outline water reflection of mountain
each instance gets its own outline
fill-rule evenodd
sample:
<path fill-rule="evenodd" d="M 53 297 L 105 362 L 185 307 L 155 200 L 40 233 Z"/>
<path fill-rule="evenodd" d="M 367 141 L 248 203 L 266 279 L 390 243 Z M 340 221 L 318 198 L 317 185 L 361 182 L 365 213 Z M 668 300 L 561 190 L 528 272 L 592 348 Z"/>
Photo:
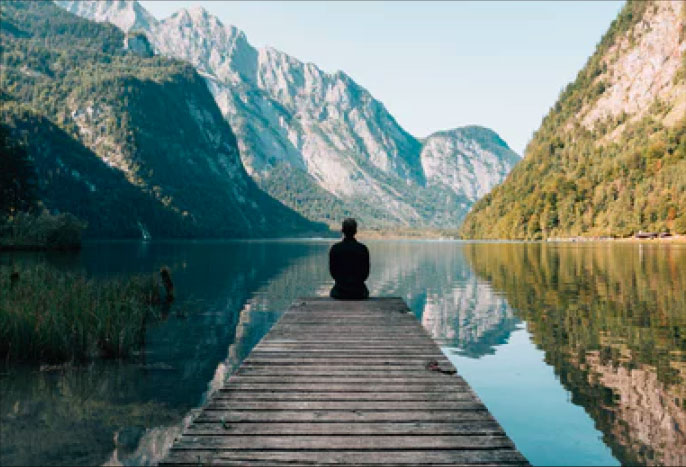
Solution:
<path fill-rule="evenodd" d="M 372 296 L 402 296 L 433 337 L 443 344 L 458 347 L 470 355 L 477 356 L 493 352 L 492 347 L 505 342 L 518 321 L 513 315 L 504 298 L 495 295 L 484 281 L 475 277 L 465 260 L 460 245 L 453 242 L 374 241 L 368 243 L 372 258 L 372 269 L 368 283 Z M 239 363 L 269 328 L 296 297 L 314 295 L 327 296 L 332 283 L 328 270 L 328 243 L 311 244 L 309 252 L 293 260 L 289 266 L 261 285 L 245 303 L 240 313 L 235 339 L 229 350 L 228 366 Z"/>
<path fill-rule="evenodd" d="M 594 420 L 616 457 L 625 465 L 686 465 L 686 267 L 686 249 L 678 247 L 652 247 L 635 245 L 555 246 L 535 244 L 504 244 L 500 245 L 465 245 L 465 255 L 477 274 L 503 293 L 520 318 L 525 320 L 536 345 L 545 351 L 546 362 L 553 366 L 562 383 L 571 393 L 573 402 L 584 407 Z"/>
<path fill-rule="evenodd" d="M 155 462 L 177 433 L 189 410 L 201 403 L 219 363 L 224 361 L 230 344 L 241 338 L 239 323 L 242 309 L 256 290 L 286 269 L 297 259 L 310 253 L 309 247 L 284 243 L 235 243 L 213 243 L 153 245 L 134 263 L 143 270 L 151 272 L 163 264 L 172 264 L 179 300 L 178 306 L 165 321 L 149 329 L 145 354 L 141 361 L 118 363 L 99 362 L 88 368 L 69 368 L 46 371 L 26 367 L 5 369 L 0 382 L 0 465 L 60 465 L 118 463 L 140 464 Z M 124 272 L 133 255 L 141 254 L 137 246 L 126 244 L 107 244 L 84 249 L 78 263 L 69 263 L 67 267 L 80 267 L 93 274 Z M 181 309 L 187 317 L 176 316 Z"/>
<path fill-rule="evenodd" d="M 473 358 L 494 353 L 494 347 L 505 343 L 518 322 L 504 299 L 494 295 L 489 286 L 474 278 L 470 278 L 464 285 L 445 292 L 442 296 L 435 295 L 428 298 L 422 315 L 422 324 L 441 345 L 457 348 L 459 353 Z"/>
<path fill-rule="evenodd" d="M 442 345 L 458 348 L 460 353 L 475 357 L 493 353 L 493 347 L 505 343 L 519 320 L 514 317 L 505 299 L 494 294 L 489 285 L 475 276 L 465 260 L 461 244 L 450 242 L 384 242 L 371 244 L 370 248 L 380 271 L 370 278 L 370 289 L 373 295 L 400 295 L 404 297 L 431 336 Z"/>

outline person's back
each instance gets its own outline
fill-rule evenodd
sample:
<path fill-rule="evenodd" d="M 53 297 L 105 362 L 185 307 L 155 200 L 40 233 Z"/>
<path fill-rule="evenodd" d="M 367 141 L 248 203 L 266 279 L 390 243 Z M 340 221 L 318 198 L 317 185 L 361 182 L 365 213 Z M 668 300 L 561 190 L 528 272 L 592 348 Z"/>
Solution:
<path fill-rule="evenodd" d="M 329 254 L 329 261 L 330 273 L 336 282 L 330 293 L 330 297 L 338 299 L 363 299 L 368 298 L 369 292 L 364 282 L 368 278 L 370 265 L 368 248 L 354 238 L 357 228 L 355 219 L 346 219 L 343 223 L 343 231 L 345 238 L 331 247 Z"/>

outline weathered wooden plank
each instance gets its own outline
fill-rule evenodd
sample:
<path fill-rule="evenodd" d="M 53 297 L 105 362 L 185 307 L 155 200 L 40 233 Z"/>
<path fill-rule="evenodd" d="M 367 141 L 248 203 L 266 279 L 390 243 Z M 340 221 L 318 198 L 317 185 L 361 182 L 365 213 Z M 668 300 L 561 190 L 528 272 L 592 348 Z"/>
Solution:
<path fill-rule="evenodd" d="M 339 331 L 334 327 L 316 326 L 303 327 L 295 325 L 290 329 L 280 327 L 274 332 L 274 337 L 290 336 L 296 331 L 301 339 L 312 339 L 316 338 L 323 339 L 332 339 L 341 336 L 341 332 L 348 333 L 358 339 L 368 339 L 372 340 L 376 338 L 383 339 L 383 338 L 396 339 L 396 342 L 401 342 L 406 338 L 412 338 L 416 337 L 416 330 L 411 326 L 399 326 L 384 328 L 371 328 L 362 326 Z"/>
<path fill-rule="evenodd" d="M 281 384 L 275 383 L 258 384 L 252 383 L 237 383 L 233 384 L 231 389 L 242 390 L 285 392 L 291 392 L 295 391 L 304 392 L 323 392 L 321 391 L 358 393 L 367 392 L 417 392 L 421 393 L 430 392 L 450 392 L 465 388 L 465 385 L 457 382 L 447 382 L 443 384 L 437 383 L 416 384 L 412 385 L 404 384 L 358 383 L 338 383 L 334 384 L 324 383 L 285 383 Z"/>
<path fill-rule="evenodd" d="M 388 310 L 375 310 L 365 311 L 361 310 L 351 311 L 345 311 L 330 309 L 322 309 L 296 310 L 289 310 L 289 314 L 284 317 L 288 319 L 297 319 L 330 318 L 349 318 L 348 323 L 354 324 L 356 319 L 374 319 L 385 318 L 389 320 L 401 320 L 409 318 L 415 318 L 414 314 L 410 312 L 392 312 Z"/>
<path fill-rule="evenodd" d="M 285 342 L 298 345 L 310 345 L 312 344 L 327 345 L 334 347 L 374 345 L 378 345 L 393 346 L 394 344 L 403 345 L 426 345 L 425 340 L 415 339 L 410 336 L 400 339 L 397 337 L 391 337 L 377 336 L 376 338 L 360 337 L 332 336 L 328 336 L 324 338 L 318 337 L 311 338 L 308 336 L 300 336 L 300 339 L 293 339 L 274 341 L 270 340 L 269 344 L 277 343 L 277 344 Z"/>
<path fill-rule="evenodd" d="M 214 395 L 213 400 L 245 400 L 249 401 L 266 400 L 294 400 L 298 401 L 311 400 L 350 401 L 440 401 L 463 400 L 471 400 L 476 398 L 468 387 L 463 387 L 461 391 L 432 393 L 404 392 L 358 392 L 354 393 L 346 392 L 331 392 L 327 391 L 317 392 L 278 392 L 246 390 L 248 391 L 226 390 L 220 391 Z"/>
<path fill-rule="evenodd" d="M 354 344 L 381 344 L 392 345 L 396 343 L 400 345 L 405 344 L 421 344 L 428 345 L 425 339 L 414 336 L 405 336 L 400 340 L 398 336 L 388 335 L 377 335 L 375 339 L 370 339 L 363 337 L 348 335 L 329 335 L 325 338 L 312 338 L 308 336 L 300 335 L 296 338 L 286 335 L 280 337 L 277 331 L 265 342 L 274 343 L 317 343 Z"/>
<path fill-rule="evenodd" d="M 388 350 L 368 350 L 364 351 L 332 349 L 325 351 L 321 350 L 317 351 L 310 350 L 288 349 L 271 350 L 263 349 L 254 349 L 251 353 L 251 358 L 267 358 L 272 356 L 280 358 L 286 358 L 291 357 L 300 358 L 304 357 L 313 358 L 358 359 L 363 358 L 367 360 L 374 358 L 413 359 L 420 358 L 430 360 L 446 359 L 439 349 L 433 350 L 396 351 Z"/>
<path fill-rule="evenodd" d="M 179 450 L 173 449 L 166 463 L 204 463 L 228 465 L 242 465 L 260 463 L 264 465 L 276 465 L 280 464 L 297 465 L 430 465 L 526 465 L 527 461 L 515 449 L 469 449 L 437 450 L 433 449 L 421 450 L 393 450 L 343 451 L 339 450 L 301 451 L 295 450 L 273 451 L 262 450 L 257 451 Z"/>
<path fill-rule="evenodd" d="M 334 326 L 346 327 L 350 326 L 351 318 L 322 318 L 322 320 L 326 319 L 326 324 L 324 325 L 320 322 L 307 320 L 303 319 L 289 319 L 279 323 L 280 326 L 279 330 L 286 329 L 293 327 L 300 327 L 305 331 L 315 331 L 320 329 L 331 330 Z M 401 328 L 406 331 L 414 328 L 414 324 L 411 320 L 416 319 L 408 317 L 407 319 L 359 319 L 355 320 L 354 329 L 360 329 L 365 328 L 365 332 L 370 329 L 381 329 L 385 332 L 389 330 L 394 330 Z"/>
<path fill-rule="evenodd" d="M 224 434 L 261 435 L 329 435 L 368 436 L 382 434 L 429 436 L 439 435 L 486 434 L 502 434 L 502 430 L 495 420 L 469 420 L 447 423 L 422 422 L 412 423 L 396 423 L 382 422 L 360 423 L 293 423 L 283 422 L 261 423 L 223 423 L 219 422 L 193 423 L 184 433 L 191 435 L 220 435 Z"/>
<path fill-rule="evenodd" d="M 425 367 L 433 360 L 438 360 L 438 362 L 447 365 L 451 364 L 446 360 L 431 357 L 425 358 L 403 358 L 381 357 L 369 358 L 361 359 L 357 357 L 342 358 L 329 357 L 323 356 L 318 358 L 310 356 L 306 357 L 262 357 L 257 356 L 245 358 L 245 362 L 255 366 L 259 364 L 266 365 L 280 364 L 285 365 L 306 365 L 310 364 L 319 365 L 349 365 L 354 363 L 360 365 L 370 364 L 375 365 L 404 366 L 415 366 Z"/>
<path fill-rule="evenodd" d="M 344 375 L 357 373 L 361 376 L 370 375 L 378 375 L 380 371 L 389 376 L 396 375 L 410 375 L 427 374 L 425 366 L 419 366 L 397 367 L 391 368 L 386 365 L 375 365 L 343 364 L 334 366 L 313 364 L 305 366 L 283 365 L 275 365 L 271 366 L 259 365 L 250 365 L 246 364 L 237 369 L 237 374 L 267 374 L 276 376 L 280 375 L 299 374 L 307 374 Z"/>
<path fill-rule="evenodd" d="M 437 345 L 416 339 L 404 341 L 394 340 L 364 340 L 359 338 L 355 340 L 347 339 L 343 341 L 339 335 L 339 339 L 335 340 L 332 346 L 332 341 L 315 341 L 303 339 L 291 340 L 272 340 L 262 341 L 254 348 L 259 349 L 267 347 L 288 348 L 308 348 L 326 350 L 335 350 L 340 347 L 347 347 L 357 349 L 363 349 L 367 348 L 374 349 L 385 349 L 389 350 L 402 349 L 441 349 Z"/>
<path fill-rule="evenodd" d="M 398 316 L 402 317 L 407 315 L 414 316 L 412 312 L 407 310 L 397 311 L 383 307 L 375 309 L 363 309 L 347 310 L 338 308 L 305 306 L 307 307 L 295 308 L 291 308 L 289 311 L 289 316 L 319 316 L 323 315 L 338 316 L 367 317 L 387 316 L 391 318 Z"/>
<path fill-rule="evenodd" d="M 424 344 L 411 345 L 399 343 L 397 346 L 391 345 L 374 345 L 367 342 L 362 342 L 355 344 L 337 344 L 333 347 L 329 341 L 325 343 L 289 343 L 281 344 L 265 343 L 257 345 L 254 350 L 264 351 L 263 350 L 281 351 L 289 349 L 301 351 L 324 352 L 328 352 L 355 351 L 359 352 L 368 351 L 394 351 L 398 353 L 402 353 L 410 351 L 434 351 L 437 347 Z"/>
<path fill-rule="evenodd" d="M 386 338 L 390 339 L 395 338 L 395 343 L 402 344 L 401 340 L 396 337 L 399 335 L 405 335 L 409 339 L 413 339 L 420 342 L 415 333 L 412 332 L 413 326 L 410 324 L 399 326 L 401 325 L 384 324 L 380 322 L 378 325 L 366 324 L 361 324 L 357 329 L 360 335 L 343 335 L 336 333 L 335 328 L 330 326 L 303 325 L 299 323 L 295 323 L 289 326 L 300 328 L 297 341 L 303 340 L 313 335 L 323 335 L 333 338 L 338 337 L 339 339 L 343 338 L 360 340 L 362 335 L 375 335 L 381 339 Z M 279 327 L 274 331 L 274 337 L 280 340 L 289 335 L 286 329 Z M 430 344 L 424 340 L 423 344 Z"/>
<path fill-rule="evenodd" d="M 485 407 L 481 406 L 479 410 L 410 410 L 406 411 L 356 410 L 333 411 L 327 410 L 265 410 L 261 411 L 251 410 L 242 411 L 238 410 L 224 410 L 220 411 L 204 410 L 195 421 L 201 422 L 216 421 L 235 422 L 260 422 L 264 423 L 281 422 L 401 422 L 405 423 L 414 422 L 458 422 L 468 420 L 482 420 L 492 418 Z"/>
<path fill-rule="evenodd" d="M 290 310 L 286 318 L 292 319 L 303 318 L 319 318 L 323 317 L 344 318 L 349 318 L 349 322 L 353 322 L 357 319 L 377 319 L 382 317 L 389 319 L 399 319 L 414 318 L 414 314 L 410 312 L 389 312 L 389 310 L 353 311 L 345 311 L 330 309 L 312 309 L 308 310 Z"/>
<path fill-rule="evenodd" d="M 220 390 L 215 392 L 198 416 L 175 444 L 165 462 L 170 464 L 281 465 L 447 465 L 526 464 L 526 461 L 464 380 L 455 374 L 455 368 L 423 330 L 404 303 L 396 298 L 346 302 L 310 298 L 297 301 L 256 347 Z"/>
<path fill-rule="evenodd" d="M 405 336 L 401 339 L 394 335 L 377 335 L 375 339 L 370 339 L 356 335 L 344 334 L 328 334 L 325 339 L 318 338 L 314 338 L 304 335 L 280 334 L 278 329 L 272 334 L 268 335 L 269 340 L 265 341 L 278 343 L 289 342 L 309 342 L 326 343 L 331 341 L 335 342 L 372 343 L 380 343 L 384 342 L 389 344 L 398 343 L 396 344 L 415 343 L 420 343 L 428 345 L 425 337 L 413 335 Z"/>
<path fill-rule="evenodd" d="M 288 317 L 305 317 L 312 316 L 316 317 L 325 316 L 346 316 L 364 318 L 377 318 L 384 315 L 390 319 L 401 318 L 408 316 L 412 317 L 414 314 L 410 311 L 405 310 L 399 311 L 395 311 L 386 307 L 381 307 L 373 309 L 359 309 L 349 310 L 326 307 L 315 307 L 307 306 L 305 307 L 289 309 Z"/>
<path fill-rule="evenodd" d="M 323 296 L 313 296 L 309 297 L 303 297 L 296 300 L 292 307 L 296 309 L 302 306 L 313 307 L 317 306 L 342 308 L 343 309 L 355 309 L 353 308 L 373 309 L 373 307 L 388 306 L 395 310 L 402 305 L 407 306 L 403 300 L 399 297 L 371 297 L 365 300 L 335 301 Z"/>
<path fill-rule="evenodd" d="M 357 400 L 349 401 L 341 401 L 301 400 L 297 401 L 287 400 L 257 400 L 249 401 L 245 400 L 221 399 L 215 398 L 206 406 L 206 410 L 328 410 L 332 411 L 353 410 L 393 410 L 397 411 L 418 410 L 478 410 L 483 407 L 480 401 L 473 399 L 438 401 L 361 401 Z"/>
<path fill-rule="evenodd" d="M 487 449 L 512 448 L 513 444 L 505 435 L 465 435 L 449 435 L 419 436 L 395 435 L 362 436 L 326 435 L 300 435 L 278 436 L 271 435 L 253 436 L 238 435 L 222 436 L 184 436 L 179 442 L 174 445 L 174 449 L 215 449 L 239 451 L 268 450 L 288 450 L 292 449 L 313 450 L 382 450 L 389 449 L 403 450 L 410 446 L 414 449 Z"/>
<path fill-rule="evenodd" d="M 312 364 L 304 365 L 280 364 L 272 366 L 261 364 L 243 366 L 239 369 L 237 374 L 268 374 L 276 376 L 294 374 L 308 374 L 321 373 L 327 375 L 346 375 L 352 373 L 361 373 L 361 376 L 370 376 L 374 375 L 378 376 L 380 372 L 390 376 L 395 375 L 406 375 L 422 373 L 426 373 L 426 365 L 419 365 L 391 366 L 382 364 L 371 366 L 355 364 L 323 365 Z M 426 375 L 429 377 L 433 375 L 441 372 L 432 372 Z M 460 376 L 453 375 L 460 379 L 461 380 Z"/>
<path fill-rule="evenodd" d="M 280 376 L 295 376 L 299 375 L 322 376 L 378 377 L 381 371 L 385 377 L 406 377 L 410 378 L 414 377 L 419 378 L 423 377 L 430 378 L 434 376 L 433 372 L 427 374 L 426 368 L 404 368 L 390 369 L 386 366 L 378 366 L 372 367 L 356 365 L 348 366 L 337 366 L 335 367 L 311 365 L 306 367 L 299 367 L 290 365 L 274 367 L 256 366 L 249 366 L 245 365 L 238 369 L 236 375 L 259 375 L 279 377 Z M 454 377 L 461 378 L 455 374 Z"/>
<path fill-rule="evenodd" d="M 386 354 L 376 355 L 370 354 L 366 359 L 364 354 L 356 353 L 347 353 L 343 350 L 338 353 L 331 353 L 269 352 L 255 351 L 248 356 L 245 360 L 246 364 L 252 361 L 261 360 L 277 359 L 282 360 L 286 359 L 309 360 L 354 360 L 360 363 L 367 362 L 373 365 L 375 361 L 406 361 L 415 362 L 420 361 L 426 363 L 436 360 L 449 363 L 449 360 L 441 353 L 431 353 L 421 354 L 417 353 L 413 354 Z"/>
<path fill-rule="evenodd" d="M 409 385 L 418 384 L 435 384 L 456 383 L 456 381 L 448 375 L 437 373 L 432 373 L 422 378 L 422 375 L 412 376 L 389 376 L 381 372 L 377 372 L 364 377 L 329 375 L 331 376 L 291 375 L 235 375 L 230 378 L 229 382 L 238 384 L 242 383 L 255 384 L 267 383 L 272 384 L 296 383 L 315 384 L 321 383 L 330 384 L 336 384 L 340 383 L 349 384 L 355 383 L 374 384 L 405 384 Z M 461 382 L 466 385 L 462 380 Z"/>

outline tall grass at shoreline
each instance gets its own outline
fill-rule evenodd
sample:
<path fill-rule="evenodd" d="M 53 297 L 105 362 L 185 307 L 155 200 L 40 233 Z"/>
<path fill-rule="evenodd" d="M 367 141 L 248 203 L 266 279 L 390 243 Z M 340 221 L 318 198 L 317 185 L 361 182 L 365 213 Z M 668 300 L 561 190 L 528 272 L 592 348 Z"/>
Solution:
<path fill-rule="evenodd" d="M 46 265 L 0 266 L 0 357 L 7 361 L 61 362 L 86 360 L 96 357 L 114 358 L 127 356 L 144 344 L 146 323 L 157 315 L 160 301 L 159 281 L 155 275 L 103 280 L 88 279 L 82 274 L 63 272 Z"/>

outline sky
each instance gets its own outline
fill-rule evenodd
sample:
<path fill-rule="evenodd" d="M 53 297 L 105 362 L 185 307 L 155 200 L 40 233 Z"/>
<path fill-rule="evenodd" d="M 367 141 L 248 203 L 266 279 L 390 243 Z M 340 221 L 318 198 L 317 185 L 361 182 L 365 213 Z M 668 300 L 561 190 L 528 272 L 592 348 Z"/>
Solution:
<path fill-rule="evenodd" d="M 312 62 L 328 73 L 342 70 L 384 104 L 401 126 L 416 137 L 424 137 L 434 132 L 471 124 L 486 126 L 497 132 L 514 150 L 520 154 L 565 85 L 574 79 L 623 5 L 624 1 L 400 1 L 304 1 L 292 2 L 270 1 L 172 1 L 146 0 L 139 3 L 160 20 L 181 8 L 201 5 L 224 23 L 233 25 L 244 31 L 252 45 L 258 47 L 270 46 L 285 52 L 304 62 Z"/>

